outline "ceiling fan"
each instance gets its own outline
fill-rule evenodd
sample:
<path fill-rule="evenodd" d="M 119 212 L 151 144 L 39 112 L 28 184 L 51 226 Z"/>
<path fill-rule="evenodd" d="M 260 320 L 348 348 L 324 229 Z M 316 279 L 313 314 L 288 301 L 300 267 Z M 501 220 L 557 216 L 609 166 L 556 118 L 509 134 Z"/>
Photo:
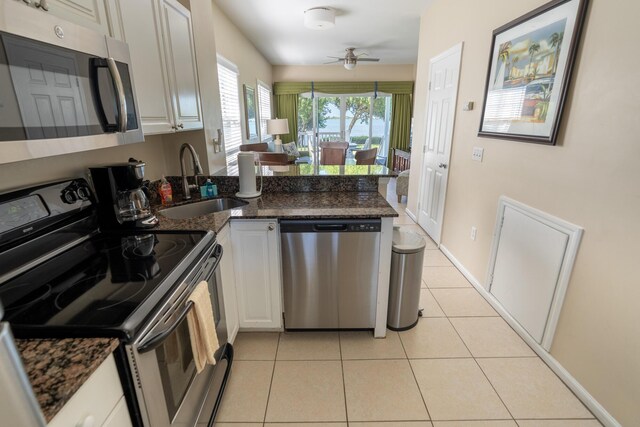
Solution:
<path fill-rule="evenodd" d="M 328 62 L 325 64 L 338 63 L 342 62 L 344 66 L 348 71 L 354 69 L 359 61 L 365 62 L 377 62 L 381 60 L 378 58 L 365 58 L 361 57 L 369 54 L 362 52 L 364 53 L 357 54 L 353 51 L 357 48 L 351 47 L 345 49 L 346 53 L 344 57 L 335 57 L 329 56 L 329 58 L 333 58 L 337 60 Z"/>

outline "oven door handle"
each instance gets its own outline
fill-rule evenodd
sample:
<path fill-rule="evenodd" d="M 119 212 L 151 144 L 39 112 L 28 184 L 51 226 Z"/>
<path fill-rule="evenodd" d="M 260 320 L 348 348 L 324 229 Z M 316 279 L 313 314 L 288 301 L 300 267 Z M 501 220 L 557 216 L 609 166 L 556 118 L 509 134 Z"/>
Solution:
<path fill-rule="evenodd" d="M 193 301 L 187 301 L 182 311 L 179 315 L 177 319 L 171 326 L 148 339 L 149 340 L 144 341 L 137 346 L 137 352 L 141 354 L 154 350 L 161 345 L 176 328 L 177 328 L 187 315 L 193 306 L 194 305 Z"/>

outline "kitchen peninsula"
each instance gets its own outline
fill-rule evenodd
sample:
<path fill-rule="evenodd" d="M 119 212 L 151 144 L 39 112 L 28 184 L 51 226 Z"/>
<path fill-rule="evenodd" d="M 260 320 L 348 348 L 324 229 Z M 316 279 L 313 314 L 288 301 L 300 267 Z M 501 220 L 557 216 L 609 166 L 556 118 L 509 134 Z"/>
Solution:
<path fill-rule="evenodd" d="M 197 185 L 203 185 L 208 179 L 217 186 L 219 196 L 210 200 L 202 199 L 198 192 L 192 191 L 190 200 L 184 200 L 180 192 L 182 176 L 166 177 L 175 190 L 173 205 L 162 207 L 156 197 L 154 209 L 159 220 L 158 228 L 165 230 L 211 230 L 217 233 L 217 241 L 222 245 L 225 255 L 222 259 L 221 278 L 226 294 L 237 298 L 225 298 L 229 336 L 234 337 L 238 330 L 281 330 L 287 325 L 283 318 L 283 278 L 288 264 L 282 257 L 284 241 L 280 229 L 282 221 L 300 220 L 320 224 L 342 224 L 342 231 L 354 231 L 344 224 L 352 224 L 357 220 L 363 222 L 374 220 L 376 250 L 370 261 L 372 277 L 369 292 L 372 293 L 372 328 L 376 337 L 385 337 L 393 220 L 398 214 L 379 192 L 380 182 L 394 175 L 385 166 L 330 166 L 293 165 L 261 167 L 262 177 L 257 176 L 258 186 L 262 180 L 262 194 L 258 197 L 241 201 L 234 196 L 239 188 L 239 178 L 235 176 L 197 176 Z M 232 207 L 224 209 L 214 207 L 223 202 Z M 193 177 L 189 177 L 189 182 L 193 184 Z M 335 233 L 335 239 L 342 233 Z"/>

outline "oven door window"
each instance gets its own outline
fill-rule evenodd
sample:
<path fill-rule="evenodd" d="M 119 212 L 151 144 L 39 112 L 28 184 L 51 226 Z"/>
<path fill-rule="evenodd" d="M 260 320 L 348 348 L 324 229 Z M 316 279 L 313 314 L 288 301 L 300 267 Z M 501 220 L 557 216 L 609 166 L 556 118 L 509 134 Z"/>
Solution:
<path fill-rule="evenodd" d="M 170 419 L 173 420 L 189 389 L 191 383 L 196 373 L 195 364 L 192 353 L 187 319 L 185 319 L 164 342 L 162 345 L 155 350 L 157 359 L 167 407 Z"/>
<path fill-rule="evenodd" d="M 110 72 L 102 59 L 91 55 L 6 33 L 0 31 L 0 141 L 36 140 L 96 135 L 115 131 L 117 124 L 117 98 Z M 128 121 L 127 130 L 136 129 L 138 125 L 129 70 L 126 64 L 116 63 L 124 87 Z"/>

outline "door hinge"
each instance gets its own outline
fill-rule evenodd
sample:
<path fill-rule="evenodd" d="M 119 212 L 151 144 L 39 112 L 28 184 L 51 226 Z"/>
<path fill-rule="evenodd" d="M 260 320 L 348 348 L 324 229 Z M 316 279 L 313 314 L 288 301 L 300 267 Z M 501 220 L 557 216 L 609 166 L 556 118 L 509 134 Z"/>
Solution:
<path fill-rule="evenodd" d="M 489 276 L 489 281 L 488 286 L 490 287 L 492 285 L 493 279 L 494 278 L 493 274 Z"/>
<path fill-rule="evenodd" d="M 427 148 L 426 143 L 423 147 L 423 154 L 427 152 Z"/>
<path fill-rule="evenodd" d="M 431 90 L 431 81 L 429 81 L 428 86 L 428 90 Z"/>

